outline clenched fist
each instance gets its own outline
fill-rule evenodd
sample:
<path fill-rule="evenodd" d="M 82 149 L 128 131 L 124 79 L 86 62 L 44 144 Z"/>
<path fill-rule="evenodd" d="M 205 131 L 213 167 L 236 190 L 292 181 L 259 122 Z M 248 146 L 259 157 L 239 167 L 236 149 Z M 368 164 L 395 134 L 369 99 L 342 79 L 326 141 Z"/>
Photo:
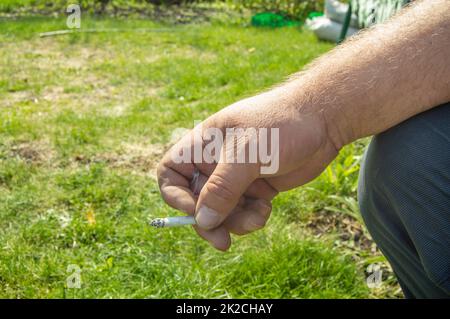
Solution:
<path fill-rule="evenodd" d="M 304 112 L 297 106 L 295 94 L 290 95 L 288 89 L 282 87 L 239 102 L 225 108 L 207 119 L 178 141 L 165 155 L 158 167 L 158 180 L 163 198 L 171 206 L 190 215 L 194 215 L 198 224 L 194 227 L 198 234 L 220 250 L 227 250 L 231 244 L 230 233 L 241 235 L 260 229 L 266 224 L 271 212 L 271 200 L 280 192 L 302 185 L 317 176 L 337 154 L 336 146 L 328 139 L 325 116 L 322 112 Z M 239 132 L 239 128 L 244 132 L 257 132 L 253 136 L 235 134 L 230 136 L 227 132 Z M 218 132 L 224 141 L 211 140 L 212 132 Z M 267 163 L 261 154 L 269 156 L 271 163 Z M 210 152 L 212 141 L 216 147 L 215 152 Z M 261 132 L 267 132 L 266 138 L 262 138 Z"/>

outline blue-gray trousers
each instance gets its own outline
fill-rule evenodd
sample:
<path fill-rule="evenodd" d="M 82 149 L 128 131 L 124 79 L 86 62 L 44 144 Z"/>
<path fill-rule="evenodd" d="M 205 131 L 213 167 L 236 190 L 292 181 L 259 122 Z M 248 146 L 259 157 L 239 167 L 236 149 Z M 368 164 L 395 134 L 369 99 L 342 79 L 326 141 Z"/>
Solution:
<path fill-rule="evenodd" d="M 390 263 L 407 298 L 450 298 L 450 102 L 415 116 L 381 134 L 374 137 L 366 151 L 361 169 L 358 192 L 358 197 L 362 215 L 368 229 L 378 246 Z"/>

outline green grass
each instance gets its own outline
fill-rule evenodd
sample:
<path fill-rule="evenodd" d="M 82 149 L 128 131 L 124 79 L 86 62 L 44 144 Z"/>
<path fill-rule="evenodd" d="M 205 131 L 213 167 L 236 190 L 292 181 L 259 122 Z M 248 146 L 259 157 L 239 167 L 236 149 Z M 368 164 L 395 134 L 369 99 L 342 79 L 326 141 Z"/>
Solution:
<path fill-rule="evenodd" d="M 225 254 L 213 250 L 189 228 L 155 231 L 146 225 L 150 217 L 179 214 L 162 202 L 152 171 L 176 127 L 192 127 L 193 120 L 201 120 L 228 104 L 273 85 L 304 66 L 309 61 L 330 49 L 332 45 L 318 42 L 312 34 L 292 28 L 273 30 L 218 24 L 162 25 L 143 20 L 83 19 L 83 28 L 165 28 L 164 32 L 124 32 L 68 35 L 41 39 L 37 33 L 64 28 L 64 20 L 47 17 L 0 21 L 0 168 L 0 297 L 25 298 L 42 298 L 253 297 L 294 298 L 357 298 L 398 296 L 398 289 L 391 275 L 382 290 L 372 291 L 366 287 L 364 270 L 369 261 L 382 260 L 379 253 L 349 248 L 338 240 L 338 230 L 314 238 L 306 225 L 319 212 L 340 211 L 342 216 L 358 216 L 354 206 L 358 164 L 364 143 L 347 146 L 336 162 L 316 181 L 296 190 L 282 194 L 275 200 L 273 213 L 266 229 L 244 237 L 234 237 L 232 249 Z M 67 289 L 67 266 L 77 264 L 81 268 L 82 289 Z"/>

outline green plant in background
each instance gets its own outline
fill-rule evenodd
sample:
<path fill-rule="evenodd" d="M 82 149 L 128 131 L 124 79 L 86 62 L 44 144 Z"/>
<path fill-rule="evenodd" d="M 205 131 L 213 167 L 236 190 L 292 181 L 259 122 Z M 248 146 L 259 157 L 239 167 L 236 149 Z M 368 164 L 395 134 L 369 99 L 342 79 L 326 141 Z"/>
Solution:
<path fill-rule="evenodd" d="M 386 20 L 408 3 L 412 1 L 409 0 L 351 0 L 352 8 L 353 13 L 357 14 L 359 27 L 362 28 L 367 27 L 376 23 L 380 23 Z"/>
<path fill-rule="evenodd" d="M 284 15 L 270 12 L 262 12 L 264 13 L 259 13 L 253 16 L 251 20 L 251 23 L 253 26 L 272 27 L 297 26 L 299 23 L 298 21 L 292 20 Z"/>
<path fill-rule="evenodd" d="M 251 9 L 254 13 L 269 12 L 281 14 L 291 20 L 304 21 L 310 12 L 322 12 L 324 0 L 244 0 L 240 1 L 236 0 L 129 0 L 80 0 L 76 2 L 81 5 L 82 11 L 94 14 L 109 14 L 116 15 L 120 12 L 125 12 L 127 11 L 141 13 L 149 12 L 155 9 L 155 7 L 165 7 L 177 5 L 206 4 L 220 3 L 239 9 Z M 64 14 L 64 9 L 74 1 L 68 0 L 4 0 L 0 2 L 0 12 L 17 12 L 42 13 L 46 14 L 55 13 Z"/>
<path fill-rule="evenodd" d="M 109 12 L 113 13 L 118 10 L 126 8 L 139 10 L 148 9 L 156 5 L 169 6 L 174 5 L 187 4 L 195 2 L 213 2 L 210 0 L 79 0 L 75 1 L 67 0 L 2 0 L 0 3 L 0 12 L 13 12 L 19 10 L 28 10 L 32 13 L 48 13 L 55 12 L 64 13 L 64 10 L 69 4 L 76 3 L 80 5 L 83 11 L 96 14 L 103 14 Z"/>
<path fill-rule="evenodd" d="M 287 1 L 283 0 L 244 0 L 240 1 L 235 1 L 237 5 L 247 8 L 251 9 L 257 12 L 261 12 L 265 11 L 277 13 L 281 13 L 293 19 L 301 21 L 305 20 L 309 13 L 315 11 L 323 11 L 323 6 L 324 0 L 320 0 L 316 1 L 312 0 L 291 0 Z"/>

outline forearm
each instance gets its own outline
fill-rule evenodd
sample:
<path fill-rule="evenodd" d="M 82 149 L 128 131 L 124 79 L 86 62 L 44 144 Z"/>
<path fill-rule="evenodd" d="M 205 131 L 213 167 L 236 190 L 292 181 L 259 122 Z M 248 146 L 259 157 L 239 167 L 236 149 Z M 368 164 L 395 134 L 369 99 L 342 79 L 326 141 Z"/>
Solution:
<path fill-rule="evenodd" d="M 359 138 L 381 132 L 419 113 L 450 100 L 450 0 L 428 0 L 418 2 L 387 23 L 379 25 L 344 43 L 312 64 L 307 70 L 300 73 L 287 83 L 274 90 L 273 94 L 285 94 L 301 113 L 322 112 L 327 124 L 328 133 L 337 149 Z"/>

